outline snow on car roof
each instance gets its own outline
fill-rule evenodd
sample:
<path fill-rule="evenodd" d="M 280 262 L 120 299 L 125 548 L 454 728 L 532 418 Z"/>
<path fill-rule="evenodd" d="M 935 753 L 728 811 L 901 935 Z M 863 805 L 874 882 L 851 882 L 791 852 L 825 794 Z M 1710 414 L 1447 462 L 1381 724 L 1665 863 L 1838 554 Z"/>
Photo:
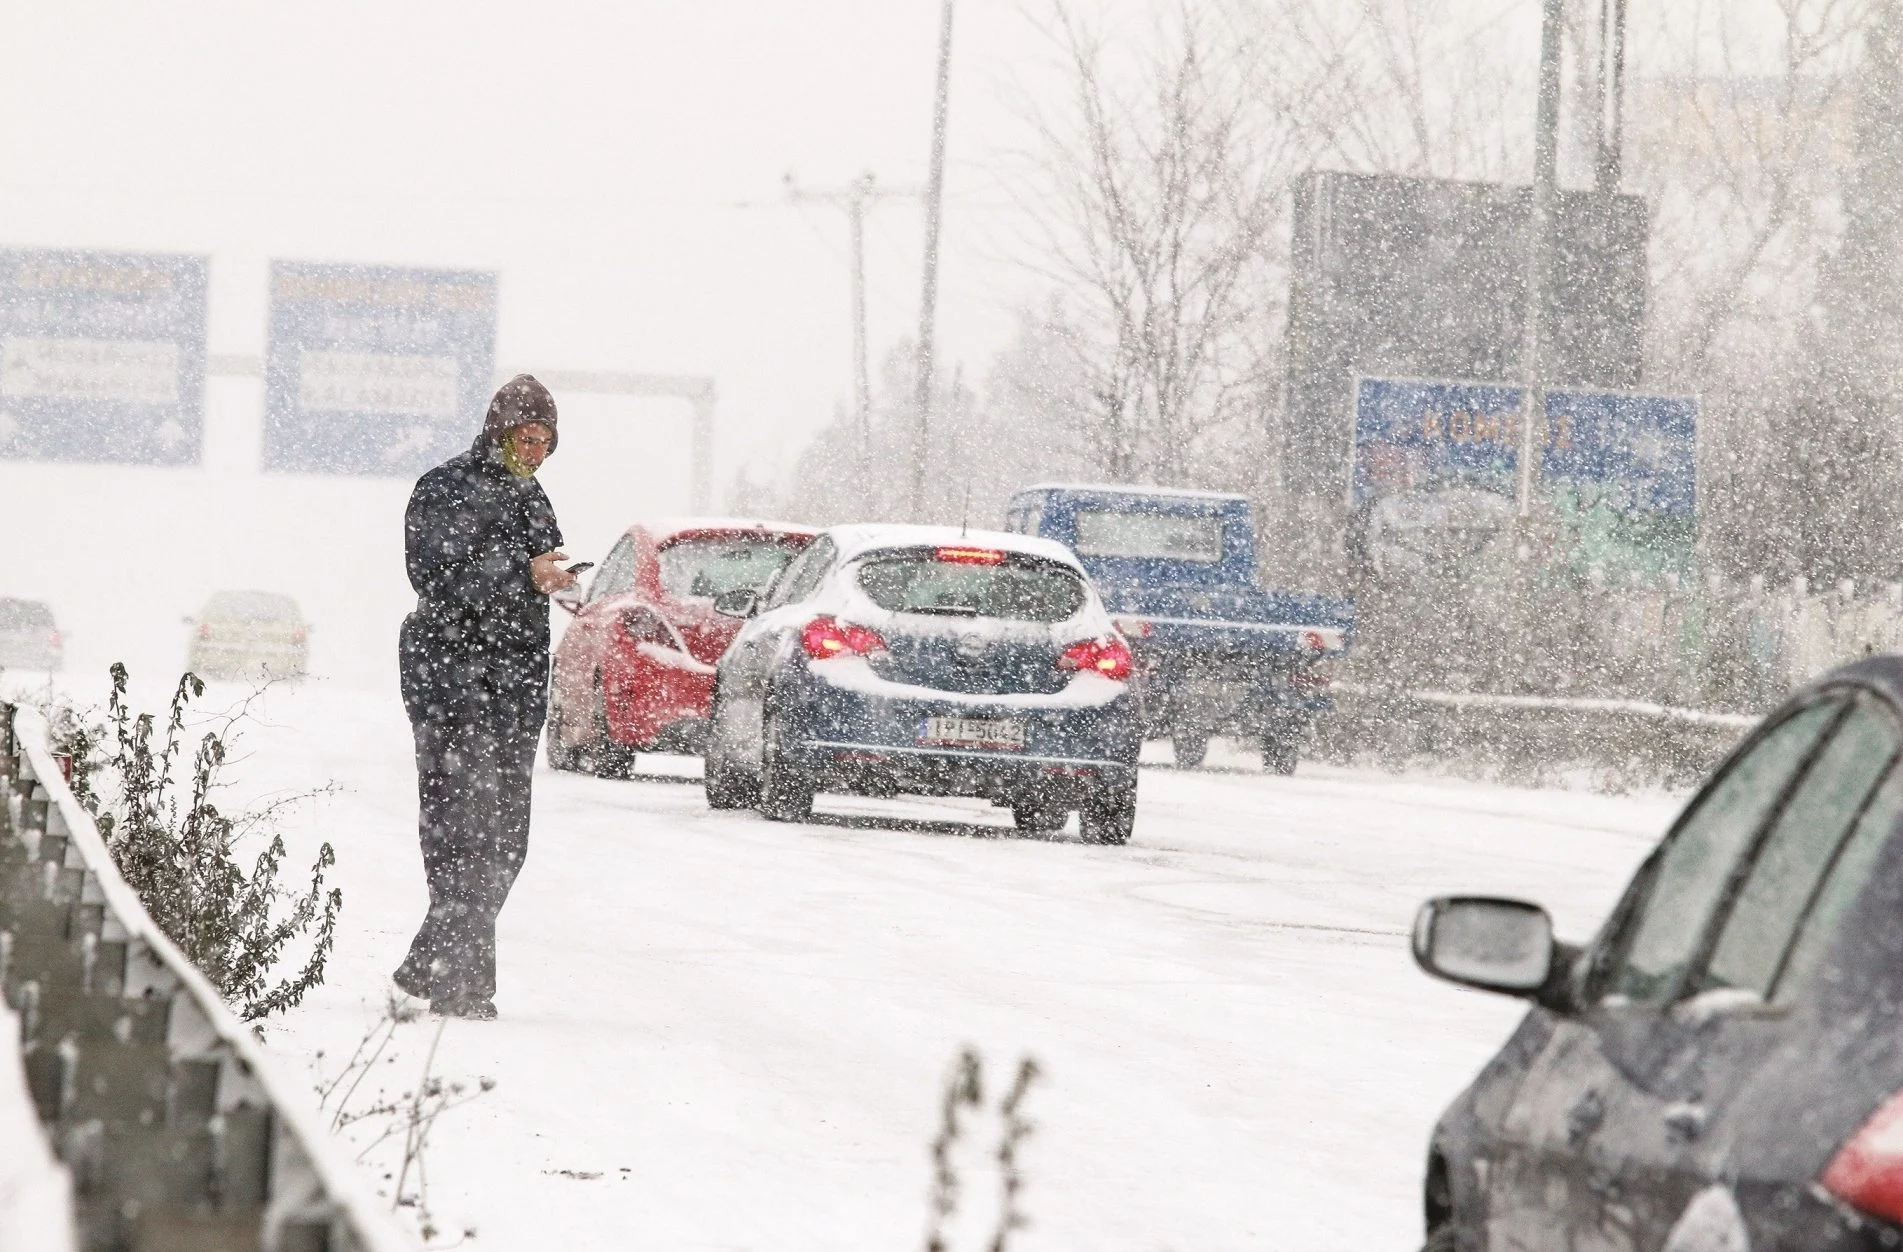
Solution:
<path fill-rule="evenodd" d="M 828 528 L 825 532 L 840 546 L 842 559 L 850 559 L 867 552 L 887 548 L 922 547 L 983 547 L 1036 556 L 1081 569 L 1076 558 L 1066 545 L 1045 538 L 1001 531 L 962 528 L 945 525 L 887 524 L 847 524 Z"/>
<path fill-rule="evenodd" d="M 647 530 L 659 540 L 686 531 L 711 530 L 752 530 L 810 536 L 817 533 L 817 528 L 804 524 L 756 518 L 679 516 L 637 522 L 633 524 Z"/>
<path fill-rule="evenodd" d="M 1218 501 L 1246 501 L 1247 497 L 1241 494 L 1189 489 L 1128 484 L 1107 484 L 1050 482 L 1034 484 L 1020 489 L 1016 494 L 1038 491 L 1057 491 L 1150 496 L 1159 496 Z"/>

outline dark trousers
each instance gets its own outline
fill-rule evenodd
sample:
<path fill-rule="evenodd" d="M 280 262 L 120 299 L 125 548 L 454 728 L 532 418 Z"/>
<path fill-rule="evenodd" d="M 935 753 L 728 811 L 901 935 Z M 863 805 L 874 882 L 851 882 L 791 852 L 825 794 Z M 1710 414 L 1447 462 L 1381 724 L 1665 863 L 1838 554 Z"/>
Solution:
<path fill-rule="evenodd" d="M 459 996 L 492 997 L 496 989 L 495 921 L 523 864 L 527 849 L 536 731 L 507 724 L 413 721 L 419 788 L 419 834 L 429 890 L 429 910 L 397 974 L 399 981 L 426 988 L 432 999 Z"/>

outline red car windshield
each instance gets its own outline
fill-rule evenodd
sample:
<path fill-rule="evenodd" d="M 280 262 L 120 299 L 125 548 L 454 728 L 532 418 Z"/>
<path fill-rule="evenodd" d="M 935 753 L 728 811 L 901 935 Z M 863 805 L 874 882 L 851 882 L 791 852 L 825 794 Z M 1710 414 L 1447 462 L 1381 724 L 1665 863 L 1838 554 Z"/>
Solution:
<path fill-rule="evenodd" d="M 665 591 L 675 598 L 712 597 L 733 590 L 762 590 L 808 541 L 807 536 L 711 536 L 681 538 L 658 551 L 660 581 Z"/>

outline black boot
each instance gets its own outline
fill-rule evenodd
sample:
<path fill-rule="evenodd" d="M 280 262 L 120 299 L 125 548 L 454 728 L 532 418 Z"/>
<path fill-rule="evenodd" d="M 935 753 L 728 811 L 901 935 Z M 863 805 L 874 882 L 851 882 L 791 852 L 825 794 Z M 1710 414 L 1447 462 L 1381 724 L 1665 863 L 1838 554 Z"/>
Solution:
<path fill-rule="evenodd" d="M 496 1020 L 498 1013 L 491 998 L 465 994 L 453 994 L 432 999 L 429 1012 L 440 1016 L 461 1018 L 469 1020 L 487 1021 Z"/>

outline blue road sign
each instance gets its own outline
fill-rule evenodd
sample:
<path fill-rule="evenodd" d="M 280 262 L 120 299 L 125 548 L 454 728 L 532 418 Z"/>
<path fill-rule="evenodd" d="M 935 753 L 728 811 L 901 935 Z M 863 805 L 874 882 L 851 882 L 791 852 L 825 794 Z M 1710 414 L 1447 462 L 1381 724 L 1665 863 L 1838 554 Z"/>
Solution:
<path fill-rule="evenodd" d="M 1358 381 L 1354 421 L 1351 503 L 1357 506 L 1386 495 L 1454 486 L 1474 487 L 1510 496 L 1516 494 L 1521 424 L 1521 388 L 1502 384 L 1364 378 Z M 1584 390 L 1548 390 L 1546 404 L 1548 430 L 1541 462 L 1542 485 L 1571 484 L 1581 502 L 1629 515 L 1693 516 L 1696 505 L 1696 400 Z"/>
<path fill-rule="evenodd" d="M 204 257 L 39 250 L 0 250 L 0 458 L 167 465 L 196 464 L 201 458 L 204 405 L 208 264 Z"/>
<path fill-rule="evenodd" d="M 412 476 L 462 450 L 474 440 L 493 388 L 496 326 L 496 278 L 493 273 L 273 261 L 270 273 L 270 303 L 266 367 L 265 468 L 280 471 Z"/>

